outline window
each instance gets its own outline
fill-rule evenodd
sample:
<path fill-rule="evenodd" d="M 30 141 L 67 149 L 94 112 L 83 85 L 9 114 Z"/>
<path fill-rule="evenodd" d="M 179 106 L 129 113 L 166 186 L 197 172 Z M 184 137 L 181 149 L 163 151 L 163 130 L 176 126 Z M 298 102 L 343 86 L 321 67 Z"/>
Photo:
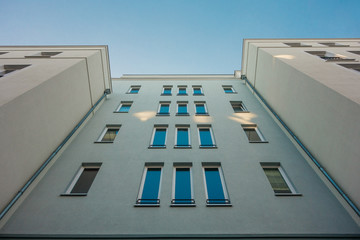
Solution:
<path fill-rule="evenodd" d="M 307 53 L 320 57 L 322 59 L 326 60 L 327 62 L 334 61 L 355 61 L 355 59 L 350 59 L 345 56 L 339 54 L 335 54 L 330 52 L 324 51 L 306 51 Z"/>
<path fill-rule="evenodd" d="M 176 128 L 175 144 L 175 148 L 191 148 L 190 142 L 189 127 L 191 126 L 187 125 L 177 125 Z"/>
<path fill-rule="evenodd" d="M 201 86 L 193 86 L 193 95 L 203 95 L 202 88 Z"/>
<path fill-rule="evenodd" d="M 325 45 L 329 47 L 349 47 L 349 45 L 344 45 L 339 43 L 331 42 L 323 42 L 319 44 Z"/>
<path fill-rule="evenodd" d="M 187 90 L 186 92 L 187 86 L 178 86 L 178 95 L 187 95 Z"/>
<path fill-rule="evenodd" d="M 95 143 L 113 143 L 117 134 L 118 134 L 119 130 L 121 126 L 122 125 L 106 125 L 105 129 L 103 131 L 98 139 Z"/>
<path fill-rule="evenodd" d="M 196 113 L 194 114 L 199 115 L 208 115 L 207 108 L 205 102 L 195 102 L 195 107 Z"/>
<path fill-rule="evenodd" d="M 161 95 L 173 95 L 171 94 L 172 88 L 172 86 L 163 86 L 163 90 Z"/>
<path fill-rule="evenodd" d="M 262 135 L 257 126 L 252 124 L 248 124 L 250 125 L 242 125 L 244 131 L 250 143 L 266 143 L 269 141 L 266 141 L 264 137 Z"/>
<path fill-rule="evenodd" d="M 146 163 L 142 178 L 138 196 L 136 202 L 135 206 L 159 206 L 160 204 L 160 198 L 159 200 L 160 192 L 161 178 L 163 163 Z"/>
<path fill-rule="evenodd" d="M 1 55 L 8 53 L 9 52 L 0 52 L 0 56 Z"/>
<path fill-rule="evenodd" d="M 360 64 L 337 64 L 339 65 L 346 68 L 354 70 L 360 72 Z"/>
<path fill-rule="evenodd" d="M 130 110 L 132 103 L 132 101 L 122 101 L 118 108 L 116 109 L 115 113 L 128 113 Z"/>
<path fill-rule="evenodd" d="M 33 55 L 27 56 L 24 57 L 27 58 L 49 58 L 51 57 L 59 54 L 63 52 L 41 52 Z"/>
<path fill-rule="evenodd" d="M 294 42 L 290 43 L 283 43 L 291 47 L 311 47 L 311 45 L 304 44 L 304 43 L 297 42 Z"/>
<path fill-rule="evenodd" d="M 78 171 L 72 181 L 67 188 L 65 192 L 66 193 L 60 194 L 63 196 L 71 195 L 76 196 L 86 196 L 98 172 L 102 163 L 83 163 L 81 168 Z"/>
<path fill-rule="evenodd" d="M 192 170 L 191 172 L 192 163 L 174 163 L 173 180 L 172 193 L 172 197 L 171 206 L 195 206 L 194 196 L 193 192 L 192 183 Z"/>
<path fill-rule="evenodd" d="M 20 70 L 26 67 L 31 66 L 29 65 L 0 65 L 0 77 L 3 77 L 8 74 L 17 70 Z"/>
<path fill-rule="evenodd" d="M 236 93 L 232 86 L 227 86 L 223 85 L 223 89 L 225 93 Z"/>
<path fill-rule="evenodd" d="M 207 125 L 198 125 L 198 129 L 200 144 L 200 148 L 214 148 L 216 147 L 213 135 L 211 128 L 211 126 Z"/>
<path fill-rule="evenodd" d="M 347 51 L 354 54 L 360 55 L 360 51 Z"/>
<path fill-rule="evenodd" d="M 140 86 L 131 86 L 127 93 L 130 94 L 137 94 L 139 92 L 140 88 Z"/>
<path fill-rule="evenodd" d="M 235 113 L 244 112 L 248 112 L 248 111 L 245 106 L 243 102 L 239 101 L 231 101 L 230 103 Z"/>
<path fill-rule="evenodd" d="M 179 116 L 189 116 L 188 110 L 187 107 L 187 102 L 177 102 L 177 111 L 176 115 Z"/>
<path fill-rule="evenodd" d="M 166 144 L 165 146 L 166 141 L 167 125 L 155 125 L 152 137 L 150 148 L 166 148 Z"/>
<path fill-rule="evenodd" d="M 226 188 L 225 182 L 220 163 L 202 163 L 203 167 L 204 182 L 205 186 L 206 196 L 206 202 L 207 206 L 231 206 L 231 204 Z"/>
<path fill-rule="evenodd" d="M 170 102 L 160 102 L 159 105 L 157 116 L 169 116 L 170 114 L 169 115 Z"/>
<path fill-rule="evenodd" d="M 280 163 L 260 163 L 271 186 L 274 191 L 275 195 L 279 196 L 294 195 L 302 195 L 298 193 L 297 193 L 295 189 L 292 185 L 289 179 L 280 165 Z"/>

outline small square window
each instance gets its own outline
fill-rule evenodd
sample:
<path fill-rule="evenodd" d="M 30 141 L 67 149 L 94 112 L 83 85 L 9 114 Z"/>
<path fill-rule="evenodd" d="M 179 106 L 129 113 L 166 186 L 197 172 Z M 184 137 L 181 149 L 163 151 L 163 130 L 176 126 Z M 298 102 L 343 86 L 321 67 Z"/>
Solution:
<path fill-rule="evenodd" d="M 72 181 L 69 185 L 66 190 L 61 196 L 86 196 L 98 172 L 102 163 L 83 163 L 81 168 L 78 171 Z"/>
<path fill-rule="evenodd" d="M 231 206 L 231 202 L 230 202 L 226 186 L 225 181 L 220 163 L 202 163 L 203 167 L 204 181 L 206 193 L 206 203 L 208 207 L 213 206 Z"/>
<path fill-rule="evenodd" d="M 137 94 L 139 92 L 140 88 L 140 86 L 131 86 L 127 93 L 130 94 Z"/>
<path fill-rule="evenodd" d="M 295 189 L 286 175 L 284 171 L 280 165 L 280 163 L 260 163 L 269 182 L 276 196 L 281 196 L 296 195 L 298 196 L 302 194 L 297 193 Z"/>
<path fill-rule="evenodd" d="M 178 86 L 178 95 L 187 95 L 187 86 Z"/>
<path fill-rule="evenodd" d="M 179 116 L 189 116 L 187 104 L 187 102 L 177 102 L 177 111 L 176 115 Z"/>
<path fill-rule="evenodd" d="M 196 113 L 194 114 L 199 115 L 209 115 L 207 111 L 206 103 L 204 102 L 195 102 L 195 107 Z"/>
<path fill-rule="evenodd" d="M 106 125 L 105 129 L 103 131 L 98 139 L 95 143 L 113 143 L 118 133 L 121 126 L 122 125 Z"/>
<path fill-rule="evenodd" d="M 130 102 L 126 101 L 122 101 L 118 108 L 116 109 L 115 113 L 127 113 L 129 112 L 132 105 L 132 102 L 128 101 Z"/>
<path fill-rule="evenodd" d="M 354 70 L 360 72 L 360 64 L 337 64 L 339 65 L 346 68 Z"/>
<path fill-rule="evenodd" d="M 163 90 L 161 95 L 172 95 L 171 91 L 172 93 L 172 86 L 165 86 L 164 85 Z"/>
<path fill-rule="evenodd" d="M 184 207 L 189 206 L 194 207 L 195 205 L 192 183 L 192 163 L 174 163 L 173 182 L 172 198 L 171 205 L 172 207 L 179 206 Z"/>
<path fill-rule="evenodd" d="M 17 71 L 29 66 L 31 65 L 0 65 L 0 77 L 4 77 L 6 75 L 15 71 Z"/>
<path fill-rule="evenodd" d="M 250 143 L 267 143 L 267 142 L 256 125 L 242 125 L 244 131 Z"/>
<path fill-rule="evenodd" d="M 170 115 L 169 111 L 170 107 L 170 102 L 160 102 L 159 104 L 158 113 L 157 111 L 157 116 L 168 116 Z"/>
<path fill-rule="evenodd" d="M 149 148 L 166 148 L 166 141 L 167 129 L 167 125 L 155 125 L 152 136 L 151 141 Z"/>
<path fill-rule="evenodd" d="M 239 101 L 231 101 L 230 103 L 235 113 L 241 113 L 248 112 L 248 111 L 245 106 L 243 102 Z"/>
<path fill-rule="evenodd" d="M 223 86 L 223 89 L 225 93 L 236 93 L 232 86 Z"/>
<path fill-rule="evenodd" d="M 198 125 L 198 132 L 199 136 L 200 148 L 216 148 L 216 146 L 214 138 L 212 131 L 211 126 L 205 125 Z"/>
<path fill-rule="evenodd" d="M 177 125 L 176 127 L 175 144 L 175 148 L 191 148 L 190 140 L 189 127 L 191 126 L 187 125 Z"/>
<path fill-rule="evenodd" d="M 146 163 L 141 182 L 138 196 L 136 202 L 135 206 L 140 207 L 142 206 L 147 207 L 158 207 L 160 204 L 160 193 L 161 177 L 162 173 L 163 163 Z"/>
<path fill-rule="evenodd" d="M 202 87 L 200 86 L 193 86 L 193 95 L 204 95 L 202 89 Z"/>

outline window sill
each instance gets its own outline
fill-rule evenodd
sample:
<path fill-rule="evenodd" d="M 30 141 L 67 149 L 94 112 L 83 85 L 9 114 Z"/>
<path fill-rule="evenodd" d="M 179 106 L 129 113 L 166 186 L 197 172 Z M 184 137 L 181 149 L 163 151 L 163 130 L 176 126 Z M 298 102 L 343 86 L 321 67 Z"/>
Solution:
<path fill-rule="evenodd" d="M 157 113 L 156 116 L 170 116 L 170 114 L 168 113 L 164 114 L 166 113 Z"/>
<path fill-rule="evenodd" d="M 134 204 L 134 207 L 160 207 L 160 204 Z"/>
<path fill-rule="evenodd" d="M 327 59 L 326 62 L 358 62 L 354 59 Z"/>
<path fill-rule="evenodd" d="M 188 94 L 177 94 L 177 96 L 188 96 Z"/>
<path fill-rule="evenodd" d="M 161 94 L 161 96 L 172 96 L 172 94 Z"/>
<path fill-rule="evenodd" d="M 74 197 L 78 197 L 87 196 L 87 193 L 63 193 L 59 195 L 61 196 L 65 196 Z"/>
<path fill-rule="evenodd" d="M 237 94 L 237 92 L 224 92 L 227 94 Z"/>
<path fill-rule="evenodd" d="M 300 193 L 275 193 L 275 196 L 302 196 L 302 194 Z"/>
<path fill-rule="evenodd" d="M 207 113 L 196 113 L 195 116 L 209 116 L 209 114 Z"/>
<path fill-rule="evenodd" d="M 233 113 L 250 113 L 250 111 L 236 111 Z"/>
<path fill-rule="evenodd" d="M 199 148 L 204 149 L 216 149 L 219 148 L 215 145 L 211 146 L 204 146 L 200 145 Z"/>
<path fill-rule="evenodd" d="M 152 145 L 147 148 L 152 149 L 165 149 L 166 147 L 166 145 L 162 146 L 154 146 Z"/>
<path fill-rule="evenodd" d="M 196 207 L 196 204 L 171 204 L 170 207 Z"/>
<path fill-rule="evenodd" d="M 267 141 L 249 141 L 249 143 L 270 143 Z"/>
<path fill-rule="evenodd" d="M 125 94 L 137 94 L 139 93 L 134 93 L 128 92 Z"/>
<path fill-rule="evenodd" d="M 192 148 L 191 145 L 182 145 L 184 146 L 180 145 L 175 145 L 174 148 L 179 149 L 191 149 Z"/>
<path fill-rule="evenodd" d="M 115 111 L 112 113 L 128 113 L 130 112 L 125 112 Z"/>
<path fill-rule="evenodd" d="M 189 113 L 176 113 L 176 116 L 189 116 Z"/>
<path fill-rule="evenodd" d="M 108 144 L 109 143 L 113 143 L 113 141 L 96 141 L 93 143 L 103 143 Z"/>
<path fill-rule="evenodd" d="M 232 204 L 206 204 L 206 207 L 232 207 Z"/>
<path fill-rule="evenodd" d="M 204 96 L 204 94 L 193 94 L 193 96 Z"/>

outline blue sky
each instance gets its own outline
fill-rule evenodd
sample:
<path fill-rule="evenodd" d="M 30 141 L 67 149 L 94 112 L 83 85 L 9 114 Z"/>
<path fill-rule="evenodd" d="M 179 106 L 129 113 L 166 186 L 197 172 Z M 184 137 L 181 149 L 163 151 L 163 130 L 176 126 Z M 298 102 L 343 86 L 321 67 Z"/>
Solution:
<path fill-rule="evenodd" d="M 0 32 L 0 45 L 89 45 L 93 44 L 109 46 L 112 77 L 119 77 L 123 74 L 166 73 L 225 73 L 230 74 L 241 66 L 242 43 L 244 38 L 360 38 L 359 0 L 229 0 L 88 0 L 0 0 L 0 20 L 2 28 Z"/>

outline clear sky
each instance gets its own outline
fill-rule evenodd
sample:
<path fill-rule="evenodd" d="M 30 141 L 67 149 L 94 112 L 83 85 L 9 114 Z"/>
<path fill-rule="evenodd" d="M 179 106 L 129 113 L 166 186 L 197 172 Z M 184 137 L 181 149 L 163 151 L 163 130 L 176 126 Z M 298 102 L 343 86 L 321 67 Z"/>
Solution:
<path fill-rule="evenodd" d="M 234 70 L 239 70 L 241 66 L 242 42 L 244 38 L 360 38 L 360 0 L 0 0 L 0 45 L 109 45 L 112 77 L 119 77 L 123 74 L 166 73 L 221 73 L 232 74 Z"/>

